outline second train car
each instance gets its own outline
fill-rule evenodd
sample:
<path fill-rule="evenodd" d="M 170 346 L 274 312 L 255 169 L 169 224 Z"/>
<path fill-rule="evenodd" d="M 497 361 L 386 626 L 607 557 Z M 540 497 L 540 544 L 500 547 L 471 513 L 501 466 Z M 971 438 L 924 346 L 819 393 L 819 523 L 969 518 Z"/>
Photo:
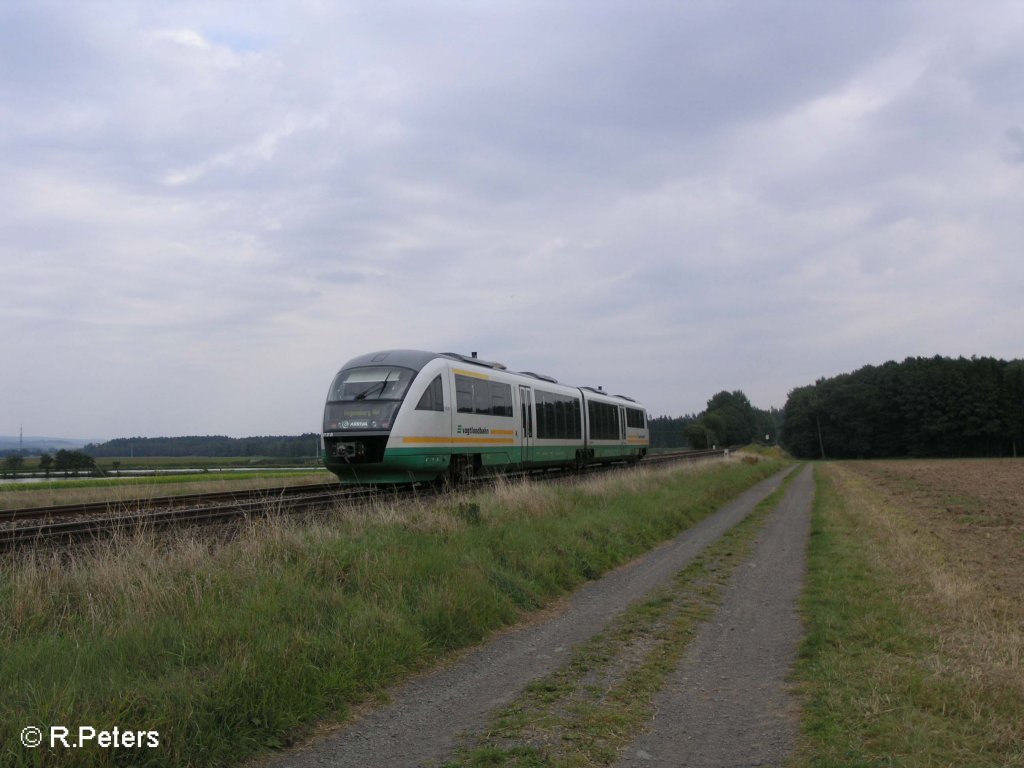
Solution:
<path fill-rule="evenodd" d="M 513 373 L 500 364 L 454 353 L 435 353 L 411 350 L 390 350 L 361 355 L 345 364 L 333 379 L 326 401 L 323 428 L 323 461 L 342 482 L 374 484 L 448 480 L 459 483 L 478 473 L 638 461 L 646 455 L 650 444 L 646 410 L 630 397 L 609 394 L 597 388 L 567 386 L 550 377 L 530 372 Z"/>

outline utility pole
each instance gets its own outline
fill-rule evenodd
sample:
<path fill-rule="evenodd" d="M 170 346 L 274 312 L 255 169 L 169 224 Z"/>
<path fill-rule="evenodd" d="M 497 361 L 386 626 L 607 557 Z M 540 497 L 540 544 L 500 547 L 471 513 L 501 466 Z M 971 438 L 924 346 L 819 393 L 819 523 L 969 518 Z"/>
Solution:
<path fill-rule="evenodd" d="M 820 415 L 816 414 L 817 433 L 821 455 L 821 459 L 824 460 L 826 459 L 822 436 L 820 421 Z"/>

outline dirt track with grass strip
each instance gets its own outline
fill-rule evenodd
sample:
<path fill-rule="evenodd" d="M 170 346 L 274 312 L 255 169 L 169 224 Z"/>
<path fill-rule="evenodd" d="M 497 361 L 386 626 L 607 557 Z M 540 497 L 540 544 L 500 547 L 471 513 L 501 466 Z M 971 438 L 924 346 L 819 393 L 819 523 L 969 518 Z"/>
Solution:
<path fill-rule="evenodd" d="M 697 766 L 706 767 L 784 765 L 796 746 L 799 724 L 799 705 L 786 680 L 794 662 L 803 630 L 798 611 L 798 599 L 804 578 L 813 488 L 813 471 L 809 466 L 800 473 L 758 537 L 753 556 L 738 566 L 713 619 L 702 627 L 679 668 L 653 702 L 657 713 L 648 731 L 628 747 L 619 766 Z"/>
<path fill-rule="evenodd" d="M 780 486 L 787 472 L 782 472 L 755 486 L 667 544 L 577 591 L 557 608 L 471 652 L 445 667 L 392 690 L 390 703 L 367 713 L 355 722 L 333 733 L 259 763 L 267 768 L 310 768 L 314 766 L 436 766 L 452 756 L 470 735 L 485 727 L 490 713 L 510 703 L 531 682 L 560 668 L 569 658 L 572 648 L 602 631 L 617 615 L 658 587 L 665 585 L 705 549 L 748 515 L 758 503 Z"/>

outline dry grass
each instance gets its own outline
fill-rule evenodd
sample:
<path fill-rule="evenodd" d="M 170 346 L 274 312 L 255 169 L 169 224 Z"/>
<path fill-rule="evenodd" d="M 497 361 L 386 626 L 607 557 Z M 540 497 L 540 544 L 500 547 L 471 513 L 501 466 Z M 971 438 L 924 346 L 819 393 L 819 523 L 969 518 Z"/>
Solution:
<path fill-rule="evenodd" d="M 22 627 L 24 617 L 37 613 L 39 605 L 61 601 L 78 606 L 79 617 L 86 614 L 95 628 L 126 612 L 157 614 L 166 609 L 167 583 L 191 584 L 197 596 L 205 589 L 196 576 L 208 568 L 212 556 L 224 557 L 224 536 L 193 529 L 156 532 L 134 529 L 74 550 L 29 549 L 17 555 L 17 565 L 9 570 L 13 591 L 19 598 L 11 607 L 8 631 L 16 634 Z M 421 533 L 452 534 L 470 524 L 460 510 L 489 497 L 483 508 L 483 517 L 499 517 L 510 513 L 539 519 L 551 513 L 565 493 L 558 485 L 519 478 L 499 478 L 492 488 L 435 498 L 393 500 L 383 495 L 364 505 L 341 504 L 319 513 L 294 516 L 276 514 L 275 502 L 268 499 L 264 516 L 257 516 L 230 528 L 230 568 L 241 574 L 255 574 L 285 557 L 309 557 L 311 542 L 336 538 L 343 531 L 345 536 L 358 536 L 371 527 L 386 525 Z M 655 477 L 694 475 L 707 471 L 708 463 L 641 467 L 629 471 L 596 475 L 577 481 L 578 490 L 591 499 L 645 491 Z M 261 487 L 261 480 L 201 484 L 204 490 L 232 490 Z M 93 488 L 74 492 L 76 500 L 109 499 L 118 488 Z M 138 486 L 123 495 L 124 499 L 140 498 Z M 57 616 L 68 615 L 57 607 Z M 150 485 L 147 490 L 166 491 Z"/>
<path fill-rule="evenodd" d="M 22 617 L 34 613 L 38 605 L 58 599 L 75 603 L 96 628 L 127 610 L 128 601 L 137 605 L 136 612 L 158 613 L 165 607 L 167 583 L 191 583 L 198 595 L 202 590 L 196 575 L 206 568 L 214 554 L 223 550 L 224 536 L 193 529 L 155 532 L 134 529 L 71 551 L 32 548 L 17 555 L 17 566 L 11 569 L 13 591 L 20 599 L 12 606 L 10 631 L 18 632 Z M 253 574 L 284 557 L 309 555 L 311 541 L 361 535 L 367 528 L 384 525 L 422 533 L 452 534 L 470 524 L 460 510 L 485 498 L 483 517 L 498 517 L 513 513 L 539 519 L 551 513 L 565 493 L 558 485 L 504 477 L 486 490 L 419 499 L 378 497 L 366 505 L 339 504 L 332 509 L 300 516 L 277 515 L 275 502 L 268 499 L 264 516 L 257 516 L 230 528 L 231 567 L 241 574 Z M 710 466 L 704 462 L 645 467 L 584 478 L 576 483 L 578 490 L 591 499 L 643 492 L 654 478 L 702 474 Z M 73 492 L 77 501 L 113 499 L 112 491 L 120 491 L 115 500 L 141 498 L 137 485 L 133 492 L 118 488 L 92 488 Z M 256 480 L 240 482 L 202 482 L 205 491 L 266 487 L 265 481 Z M 164 493 L 165 488 L 149 486 L 144 489 Z"/>
<path fill-rule="evenodd" d="M 429 496 L 420 499 L 377 497 L 365 504 L 340 503 L 333 508 L 299 516 L 277 514 L 277 502 L 268 499 L 263 513 L 214 533 L 207 529 L 183 529 L 157 532 L 133 528 L 74 550 L 38 548 L 15 553 L 8 572 L 17 601 L 12 603 L 9 626 L 0 628 L 15 634 L 22 628 L 22 618 L 38 612 L 39 606 L 60 601 L 76 604 L 79 617 L 87 616 L 91 625 L 98 628 L 121 613 L 158 614 L 166 607 L 167 583 L 191 584 L 197 597 L 205 588 L 198 575 L 209 569 L 212 558 L 229 559 L 224 565 L 241 575 L 254 575 L 289 557 L 309 557 L 317 548 L 310 543 L 360 535 L 372 527 L 390 526 L 415 532 L 449 534 L 467 527 L 467 521 L 456 511 L 476 497 L 464 492 L 439 499 Z M 533 509 L 538 517 L 555 500 L 556 488 L 526 482 L 500 481 L 494 492 L 499 502 L 512 508 Z M 259 481 L 225 483 L 222 490 L 261 487 Z M 110 497 L 110 488 L 87 489 Z M 222 483 L 203 483 L 203 490 L 211 490 Z M 57 609 L 58 617 L 68 613 Z"/>
<path fill-rule="evenodd" d="M 539 517 L 547 513 L 550 509 L 559 492 L 557 487 L 551 484 L 539 483 L 523 478 L 513 478 L 499 477 L 495 482 L 491 491 L 497 507 L 507 509 L 517 509 L 531 517 Z"/>
<path fill-rule="evenodd" d="M 602 473 L 581 479 L 578 484 L 579 488 L 589 495 L 597 497 L 612 494 L 633 493 L 647 487 L 652 479 L 668 476 L 682 476 L 699 474 L 707 471 L 710 466 L 739 464 L 740 459 L 734 454 L 727 457 L 681 462 L 638 466 L 625 471 Z"/>

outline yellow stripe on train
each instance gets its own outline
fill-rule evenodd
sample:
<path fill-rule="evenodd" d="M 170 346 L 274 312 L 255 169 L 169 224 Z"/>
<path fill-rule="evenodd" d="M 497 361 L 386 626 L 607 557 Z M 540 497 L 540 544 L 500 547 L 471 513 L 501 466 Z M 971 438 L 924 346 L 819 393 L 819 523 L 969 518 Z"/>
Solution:
<path fill-rule="evenodd" d="M 401 438 L 404 444 L 514 444 L 515 441 L 511 438 L 479 437 L 453 437 L 449 436 L 439 437 L 426 437 L 409 436 Z"/>

